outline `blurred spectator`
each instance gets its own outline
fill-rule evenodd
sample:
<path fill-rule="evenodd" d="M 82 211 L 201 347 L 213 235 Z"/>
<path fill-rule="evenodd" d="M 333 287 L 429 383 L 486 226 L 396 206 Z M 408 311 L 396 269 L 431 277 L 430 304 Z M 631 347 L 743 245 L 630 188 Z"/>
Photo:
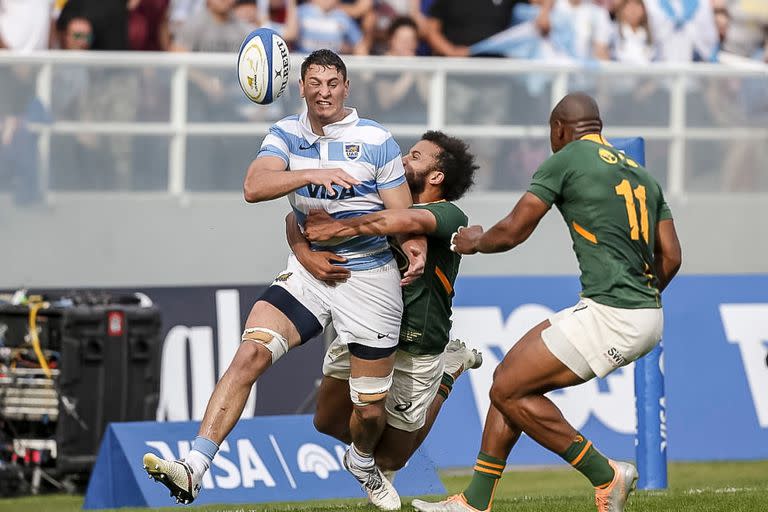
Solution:
<path fill-rule="evenodd" d="M 718 45 L 717 31 L 714 19 L 713 10 L 708 0 L 645 0 L 645 5 L 652 34 L 659 50 L 658 60 L 670 62 L 709 61 L 714 58 Z"/>
<path fill-rule="evenodd" d="M 56 163 L 50 178 L 51 188 L 62 190 L 93 189 L 106 189 L 114 187 L 114 174 L 107 171 L 114 167 L 109 144 L 105 144 L 102 137 L 94 133 L 78 133 L 73 136 L 61 134 L 54 134 L 51 139 L 51 148 L 52 162 Z M 52 114 L 56 120 L 88 121 L 94 118 L 93 109 L 90 105 L 91 94 L 99 95 L 99 91 L 91 91 L 89 69 L 84 66 L 77 64 L 57 66 L 56 71 L 57 92 L 52 97 Z M 89 20 L 83 17 L 59 17 L 56 24 L 60 49 L 65 50 L 86 51 L 90 49 L 94 38 L 92 26 Z"/>
<path fill-rule="evenodd" d="M 648 24 L 647 16 L 643 0 L 619 0 L 616 9 L 615 33 L 613 45 L 613 57 L 615 61 L 636 65 L 643 65 L 652 61 L 654 56 L 653 39 Z"/>
<path fill-rule="evenodd" d="M 52 0 L 0 0 L 0 49 L 6 48 L 14 51 L 25 52 L 47 49 L 49 45 L 49 35 L 52 13 Z"/>
<path fill-rule="evenodd" d="M 540 10 L 535 20 L 535 24 L 544 40 L 543 55 L 559 58 L 575 59 L 581 61 L 593 59 L 606 60 L 610 58 L 610 41 L 613 30 L 608 12 L 605 8 L 595 4 L 590 0 L 544 0 L 539 2 Z"/>
<path fill-rule="evenodd" d="M 296 43 L 296 47 L 299 52 L 308 53 L 321 48 L 327 48 L 339 53 L 353 53 L 364 56 L 368 51 L 360 29 L 352 17 L 339 7 L 339 0 L 310 0 L 298 7 L 298 37 Z"/>
<path fill-rule="evenodd" d="M 210 52 L 236 52 L 245 37 L 254 27 L 237 18 L 234 14 L 234 8 L 235 0 L 207 0 L 206 8 L 194 15 L 185 22 L 172 46 L 175 51 Z"/>
<path fill-rule="evenodd" d="M 128 50 L 128 9 L 127 0 L 68 0 L 61 11 L 60 18 L 64 18 L 64 24 L 70 19 L 77 17 L 84 17 L 89 20 L 93 28 L 94 37 L 91 49 L 96 50 Z"/>
<path fill-rule="evenodd" d="M 170 35 L 168 15 L 170 0 L 128 0 L 129 17 L 128 22 L 128 31 L 129 49 L 136 51 L 167 51 L 170 47 Z"/>
<path fill-rule="evenodd" d="M 296 0 L 237 0 L 234 10 L 235 16 L 252 26 L 267 27 L 276 31 L 287 41 L 294 41 L 298 32 L 297 9 Z"/>
<path fill-rule="evenodd" d="M 425 26 L 425 37 L 435 54 L 455 57 L 470 56 L 469 46 L 500 32 L 508 28 L 512 22 L 512 11 L 515 5 L 525 0 L 477 0 L 473 1 L 457 0 L 435 0 L 429 8 Z"/>
<path fill-rule="evenodd" d="M 749 58 L 763 59 L 768 63 L 768 1 L 752 0 L 729 0 L 726 5 L 730 16 L 730 26 L 723 47 L 727 52 Z M 719 4 L 716 9 L 724 7 Z"/>
<path fill-rule="evenodd" d="M 41 195 L 37 156 L 37 136 L 28 129 L 27 123 L 34 122 L 40 123 L 47 121 L 47 113 L 35 93 L 35 69 L 28 65 L 0 66 L 0 179 L 5 185 L 2 189 L 13 190 L 16 203 L 20 205 L 30 205 L 40 201 Z"/>
<path fill-rule="evenodd" d="M 88 79 L 90 87 L 87 92 L 87 97 L 82 103 L 79 119 L 85 121 L 121 123 L 129 123 L 135 121 L 140 98 L 140 70 L 119 68 L 96 68 L 89 70 Z M 128 50 L 128 0 L 68 0 L 64 6 L 58 20 L 59 26 L 68 26 L 70 21 L 75 18 L 85 18 L 91 23 L 93 33 L 92 50 Z M 107 166 L 99 168 L 103 186 L 125 190 L 131 187 L 133 160 L 133 136 L 124 134 L 93 134 L 95 144 L 108 150 L 110 158 Z"/>
<path fill-rule="evenodd" d="M 258 0 L 237 0 L 234 7 L 234 13 L 236 17 L 253 26 L 263 26 L 263 22 L 261 18 L 257 4 Z"/>
<path fill-rule="evenodd" d="M 187 20 L 202 11 L 205 7 L 207 0 L 171 0 L 169 18 L 169 27 L 172 40 L 174 40 L 181 28 Z"/>
<path fill-rule="evenodd" d="M 374 82 L 375 104 L 373 108 L 374 112 L 382 112 L 374 117 L 385 122 L 385 118 L 390 118 L 391 122 L 410 123 L 424 123 L 426 119 L 426 106 L 430 84 L 429 77 L 426 73 L 414 71 L 405 71 L 397 75 L 391 76 L 384 74 L 376 74 Z M 385 55 L 396 57 L 414 57 L 419 44 L 418 28 L 414 20 L 408 17 L 401 17 L 395 19 L 389 28 L 388 47 Z"/>
<path fill-rule="evenodd" d="M 519 0 L 478 0 L 470 2 L 462 0 L 435 0 L 428 9 L 425 38 L 435 54 L 453 57 L 465 57 L 470 55 L 470 46 L 509 28 L 512 22 L 512 10 Z M 474 74 L 470 76 L 459 75 L 449 76 L 446 86 L 446 124 L 475 124 L 489 126 L 510 123 L 513 117 L 525 123 L 513 104 L 525 105 L 524 110 L 530 110 L 529 99 L 523 85 L 513 80 L 500 80 L 494 75 Z M 494 169 L 503 167 L 505 163 L 500 159 L 502 144 L 501 139 L 485 139 L 472 144 L 478 155 L 484 156 L 480 161 L 481 168 L 476 178 L 476 185 L 479 190 L 491 186 Z"/>
<path fill-rule="evenodd" d="M 88 70 L 83 66 L 71 65 L 57 67 L 56 71 L 57 91 L 52 97 L 52 109 L 55 119 L 62 119 L 71 120 L 80 118 L 79 101 L 83 98 L 87 98 L 87 91 L 89 83 Z M 59 47 L 63 50 L 90 51 L 93 40 L 93 30 L 90 21 L 83 17 L 76 17 L 67 19 L 60 17 L 56 25 L 59 42 Z"/>
<path fill-rule="evenodd" d="M 393 22 L 398 18 L 407 17 L 411 18 L 417 27 L 419 36 L 424 33 L 424 24 L 426 19 L 420 9 L 420 4 L 419 0 L 379 0 L 374 4 L 375 22 L 372 29 L 371 43 L 369 47 L 372 54 L 380 55 L 387 52 L 389 36 L 389 29 Z"/>
<path fill-rule="evenodd" d="M 234 15 L 235 0 L 207 0 L 206 8 L 190 18 L 185 22 L 172 46 L 174 51 L 211 52 L 227 52 L 234 55 L 245 37 L 254 28 Z M 246 138 L 206 136 L 187 140 L 187 186 L 193 190 L 209 190 L 235 187 L 233 171 L 237 176 L 237 181 L 241 180 L 242 162 L 231 162 L 232 155 L 244 153 L 239 146 L 251 144 Z M 245 100 L 236 80 L 232 80 L 229 73 L 203 71 L 195 68 L 189 70 L 189 99 L 188 121 L 193 122 L 244 122 L 245 118 L 239 112 L 239 105 Z"/>

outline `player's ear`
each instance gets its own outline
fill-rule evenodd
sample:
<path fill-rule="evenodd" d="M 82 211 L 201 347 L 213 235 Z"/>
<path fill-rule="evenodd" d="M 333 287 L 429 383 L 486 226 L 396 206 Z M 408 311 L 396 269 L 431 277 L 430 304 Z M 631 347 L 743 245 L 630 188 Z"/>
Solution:
<path fill-rule="evenodd" d="M 305 97 L 304 92 L 304 83 L 302 79 L 299 79 L 298 83 L 299 85 L 299 89 L 300 97 L 303 98 Z"/>
<path fill-rule="evenodd" d="M 344 93 L 344 97 L 345 99 L 348 98 L 349 94 L 350 84 L 349 79 L 347 79 L 344 84 L 344 89 L 345 89 Z"/>
<path fill-rule="evenodd" d="M 443 183 L 445 178 L 443 171 L 439 170 L 435 170 L 430 173 L 428 180 L 430 184 L 435 185 L 439 185 Z"/>

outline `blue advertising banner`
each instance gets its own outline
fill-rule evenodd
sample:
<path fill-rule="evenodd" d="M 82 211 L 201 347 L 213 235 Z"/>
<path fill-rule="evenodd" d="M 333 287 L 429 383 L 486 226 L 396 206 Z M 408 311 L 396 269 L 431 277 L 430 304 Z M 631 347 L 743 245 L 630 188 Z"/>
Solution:
<path fill-rule="evenodd" d="M 679 276 L 664 294 L 665 329 L 663 366 L 666 380 L 667 431 L 663 437 L 671 460 L 695 460 L 768 458 L 768 275 L 753 276 Z M 527 330 L 553 313 L 577 302 L 580 286 L 577 277 L 463 277 L 457 281 L 452 335 L 464 339 L 484 352 L 486 364 L 460 378 L 425 444 L 431 457 L 440 467 L 469 466 L 474 462 L 479 446 L 481 429 L 489 403 L 488 395 L 494 368 L 504 355 Z M 550 394 L 572 424 L 592 440 L 608 456 L 634 460 L 636 420 L 633 372 L 632 365 L 603 378 Z M 509 464 L 534 464 L 561 463 L 560 459 L 524 436 L 509 458 Z"/>
<path fill-rule="evenodd" d="M 194 504 L 280 502 L 330 498 L 365 497 L 357 481 L 343 469 L 341 462 L 346 446 L 316 431 L 309 415 L 259 417 L 240 421 L 222 446 L 203 482 L 203 489 Z M 111 424 L 104 436 L 85 499 L 84 509 L 117 508 L 127 506 L 163 507 L 174 504 L 164 486 L 148 478 L 142 467 L 142 454 L 153 451 L 167 460 L 182 457 L 190 450 L 190 440 L 195 437 L 198 427 L 196 422 L 138 422 Z M 444 488 L 437 475 L 435 465 L 419 450 L 404 468 L 397 474 L 396 485 L 401 496 L 445 493 Z"/>

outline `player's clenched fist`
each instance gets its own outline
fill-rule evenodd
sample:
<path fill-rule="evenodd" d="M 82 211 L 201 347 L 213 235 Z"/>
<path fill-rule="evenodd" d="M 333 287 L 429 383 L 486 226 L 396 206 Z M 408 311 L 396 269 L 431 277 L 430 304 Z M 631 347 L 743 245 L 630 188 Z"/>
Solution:
<path fill-rule="evenodd" d="M 474 254 L 478 252 L 477 245 L 480 238 L 483 234 L 483 228 L 477 224 L 469 227 L 461 227 L 452 235 L 450 249 L 459 254 Z"/>
<path fill-rule="evenodd" d="M 341 223 L 329 215 L 325 210 L 314 209 L 309 212 L 306 218 L 304 229 L 304 234 L 308 240 L 315 242 L 328 240 L 338 236 L 342 225 Z"/>

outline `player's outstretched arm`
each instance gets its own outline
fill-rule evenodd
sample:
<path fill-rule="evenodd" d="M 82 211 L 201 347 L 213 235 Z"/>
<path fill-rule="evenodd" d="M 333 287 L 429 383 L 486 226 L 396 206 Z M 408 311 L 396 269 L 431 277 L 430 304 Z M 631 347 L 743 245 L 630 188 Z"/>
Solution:
<path fill-rule="evenodd" d="M 333 184 L 348 189 L 361 183 L 340 168 L 314 169 L 286 172 L 287 164 L 282 158 L 275 156 L 264 156 L 254 159 L 248 169 L 244 183 L 244 197 L 247 202 L 252 203 L 270 200 L 284 196 L 298 189 L 311 184 L 325 187 L 329 191 L 333 190 Z"/>
<path fill-rule="evenodd" d="M 529 237 L 550 207 L 536 195 L 526 192 L 508 215 L 479 237 L 476 244 L 476 252 L 487 253 L 503 252 L 511 249 L 523 242 Z"/>
<path fill-rule="evenodd" d="M 305 236 L 312 241 L 324 241 L 336 237 L 346 237 L 360 235 L 428 234 L 437 230 L 437 222 L 434 214 L 427 210 L 417 209 L 392 209 L 364 215 L 358 217 L 345 219 L 335 219 L 323 210 L 312 210 L 308 215 L 305 226 Z"/>
<path fill-rule="evenodd" d="M 656 236 L 654 252 L 654 260 L 655 272 L 659 282 L 659 291 L 663 291 L 679 270 L 682 262 L 682 253 L 680 243 L 675 230 L 673 219 L 666 219 L 658 222 L 656 228 Z"/>
<path fill-rule="evenodd" d="M 403 275 L 401 285 L 408 285 L 423 274 L 425 267 L 427 252 L 427 244 L 426 240 L 423 236 L 406 233 L 400 233 L 395 235 L 402 248 L 409 260 L 409 267 Z M 383 189 L 379 191 L 380 196 L 387 210 L 397 211 L 398 210 L 405 210 L 411 207 L 413 203 L 410 189 L 407 183 L 405 182 L 395 187 Z"/>

